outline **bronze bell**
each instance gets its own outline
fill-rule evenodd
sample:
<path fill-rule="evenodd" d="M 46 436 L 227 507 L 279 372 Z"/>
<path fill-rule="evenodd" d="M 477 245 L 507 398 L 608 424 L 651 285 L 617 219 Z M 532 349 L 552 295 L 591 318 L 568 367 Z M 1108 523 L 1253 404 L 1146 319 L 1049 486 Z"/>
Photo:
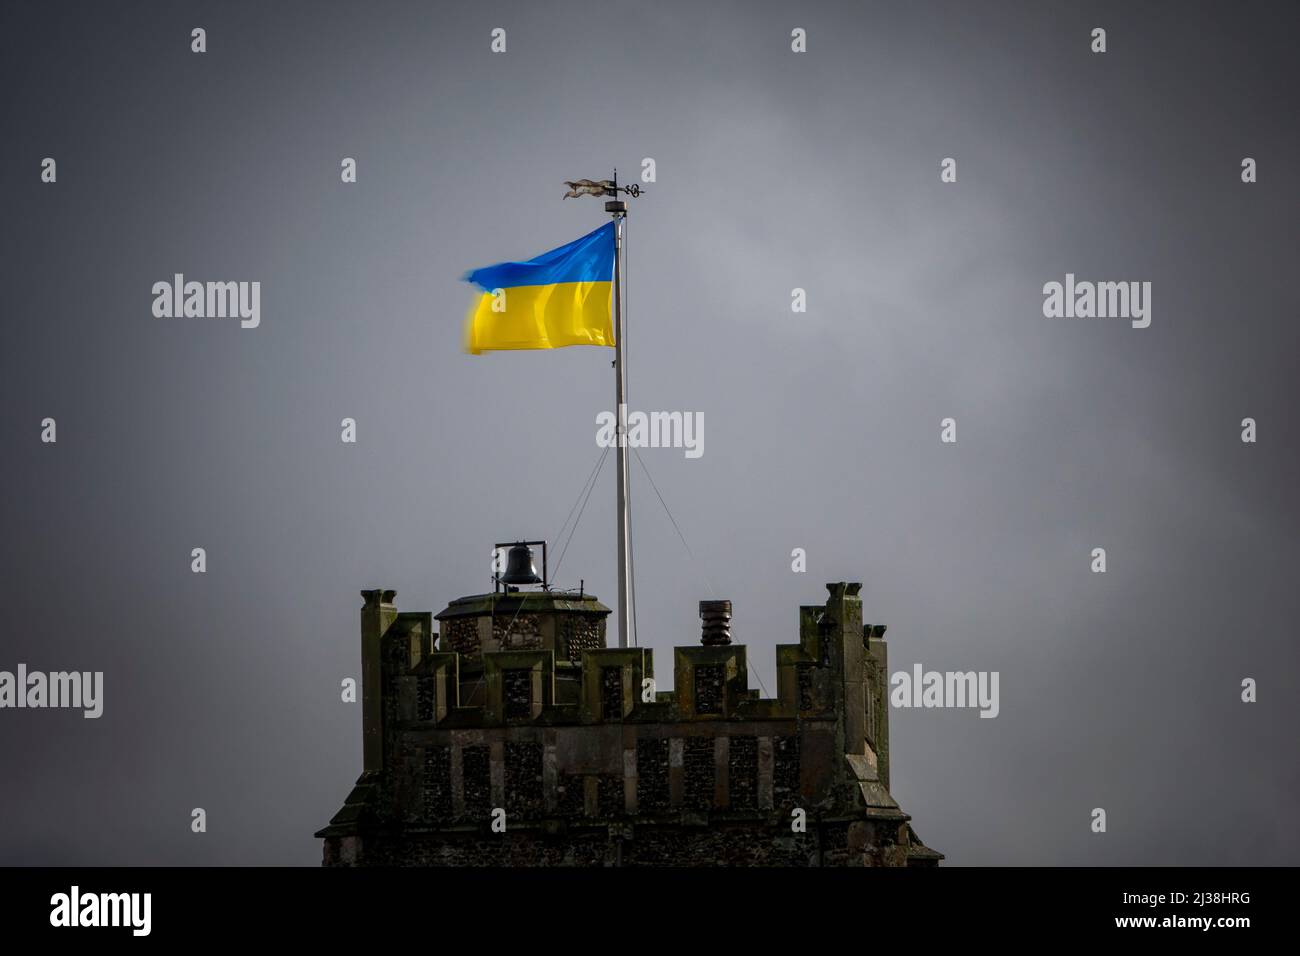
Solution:
<path fill-rule="evenodd" d="M 506 571 L 499 577 L 500 582 L 507 585 L 521 585 L 542 583 L 542 579 L 538 575 L 533 560 L 533 550 L 524 544 L 517 544 L 509 548 Z"/>

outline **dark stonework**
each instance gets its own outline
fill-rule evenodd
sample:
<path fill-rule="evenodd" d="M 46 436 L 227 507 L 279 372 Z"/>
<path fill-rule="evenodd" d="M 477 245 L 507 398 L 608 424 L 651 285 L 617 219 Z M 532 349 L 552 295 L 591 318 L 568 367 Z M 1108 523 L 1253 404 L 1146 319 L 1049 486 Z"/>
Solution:
<path fill-rule="evenodd" d="M 728 783 L 730 808 L 734 810 L 741 809 L 753 809 L 757 807 L 758 747 L 757 736 L 732 736 L 729 741 L 729 764 Z"/>
<path fill-rule="evenodd" d="M 449 820 L 452 815 L 451 774 L 451 751 L 449 747 L 441 746 L 430 746 L 425 748 L 425 756 L 422 783 L 423 815 L 425 820 L 431 822 L 441 822 Z"/>
<path fill-rule="evenodd" d="M 618 775 L 603 774 L 598 777 L 598 815 L 602 817 L 609 817 L 622 816 L 626 811 L 624 784 L 622 776 Z"/>
<path fill-rule="evenodd" d="M 543 645 L 540 633 L 540 620 L 537 614 L 515 614 L 504 618 L 500 617 L 493 619 L 493 634 L 500 650 L 526 650 L 539 648 Z"/>
<path fill-rule="evenodd" d="M 826 604 L 800 607 L 798 641 L 776 647 L 778 697 L 768 699 L 750 690 L 745 645 L 720 643 L 712 620 L 714 643 L 675 648 L 669 663 L 678 690 L 642 697 L 641 688 L 655 673 L 652 653 L 644 648 L 605 649 L 606 609 L 592 596 L 534 590 L 471 596 L 456 600 L 438 615 L 396 612 L 392 590 L 368 590 L 361 613 L 363 772 L 339 812 L 321 832 L 325 865 L 566 866 L 934 866 L 942 856 L 924 845 L 888 790 L 889 732 L 884 625 L 864 626 L 857 584 L 831 584 Z M 507 812 L 507 828 L 499 833 L 490 827 L 496 799 Z M 807 810 L 806 833 L 791 832 L 791 809 Z M 431 618 L 441 623 L 441 634 L 430 633 Z"/>
<path fill-rule="evenodd" d="M 605 720 L 617 721 L 622 720 L 623 712 L 622 678 L 622 667 L 602 667 L 601 672 L 602 704 L 602 714 Z"/>
<path fill-rule="evenodd" d="M 491 810 L 490 748 L 486 746 L 470 746 L 462 748 L 462 775 L 464 791 L 464 816 L 471 821 L 488 822 Z"/>
<path fill-rule="evenodd" d="M 795 666 L 798 683 L 798 692 L 799 710 L 804 712 L 813 710 L 815 706 L 815 701 L 812 682 L 814 665 L 810 663 L 802 663 Z"/>
<path fill-rule="evenodd" d="M 637 804 L 639 813 L 668 810 L 670 801 L 669 758 L 669 739 L 642 738 L 637 740 L 636 753 L 637 783 Z"/>
<path fill-rule="evenodd" d="M 800 804 L 799 786 L 800 766 L 799 736 L 777 736 L 773 742 L 773 801 L 775 810 L 787 812 Z"/>
<path fill-rule="evenodd" d="M 506 811 L 509 821 L 513 822 L 517 817 L 534 818 L 543 811 L 543 748 L 540 744 L 506 742 L 505 747 L 505 761 L 504 774 Z"/>
<path fill-rule="evenodd" d="M 505 707 L 506 719 L 526 719 L 532 716 L 532 672 L 527 669 L 506 669 L 503 674 Z"/>
<path fill-rule="evenodd" d="M 557 786 L 557 812 L 564 818 L 582 817 L 584 813 L 584 776 L 566 774 L 561 776 Z"/>
<path fill-rule="evenodd" d="M 422 721 L 430 721 L 434 719 L 435 709 L 435 682 L 433 677 L 423 676 L 417 680 L 417 696 L 416 719 Z"/>
<path fill-rule="evenodd" d="M 697 810 L 706 810 L 713 806 L 714 800 L 715 770 L 715 752 L 714 737 L 694 737 L 684 740 L 685 806 Z"/>
<path fill-rule="evenodd" d="M 582 651 L 601 649 L 605 647 L 605 640 L 602 622 L 595 618 L 575 615 L 567 618 L 566 649 L 567 660 L 580 664 Z"/>
<path fill-rule="evenodd" d="M 477 659 L 481 651 L 478 625 L 475 619 L 460 619 L 447 622 L 443 628 L 442 644 L 444 650 L 457 653 L 468 659 Z"/>
<path fill-rule="evenodd" d="M 725 672 L 722 664 L 710 664 L 697 667 L 695 673 L 695 688 L 696 710 L 697 714 L 722 714 Z"/>

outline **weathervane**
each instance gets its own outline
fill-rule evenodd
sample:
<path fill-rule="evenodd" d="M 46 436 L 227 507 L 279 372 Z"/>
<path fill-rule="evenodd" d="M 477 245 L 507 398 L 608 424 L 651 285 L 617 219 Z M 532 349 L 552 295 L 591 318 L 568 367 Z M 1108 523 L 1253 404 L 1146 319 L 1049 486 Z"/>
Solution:
<path fill-rule="evenodd" d="M 564 185 L 569 186 L 569 191 L 561 198 L 579 198 L 583 196 L 616 196 L 620 192 L 635 198 L 640 196 L 642 191 L 637 183 L 621 187 L 617 185 L 617 172 L 615 168 L 615 179 L 597 181 L 586 179 L 571 181 L 564 181 Z"/>

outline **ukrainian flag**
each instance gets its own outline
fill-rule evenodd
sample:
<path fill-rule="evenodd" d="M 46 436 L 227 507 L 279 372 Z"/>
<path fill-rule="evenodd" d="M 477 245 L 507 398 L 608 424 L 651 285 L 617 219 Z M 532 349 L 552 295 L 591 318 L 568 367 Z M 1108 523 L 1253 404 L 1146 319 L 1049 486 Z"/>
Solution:
<path fill-rule="evenodd" d="M 612 318 L 612 276 L 615 248 L 615 224 L 611 222 L 577 240 L 526 261 L 501 263 L 469 272 L 464 278 L 484 291 L 467 318 L 465 348 L 471 355 L 494 350 L 545 349 L 576 345 L 615 346 Z"/>

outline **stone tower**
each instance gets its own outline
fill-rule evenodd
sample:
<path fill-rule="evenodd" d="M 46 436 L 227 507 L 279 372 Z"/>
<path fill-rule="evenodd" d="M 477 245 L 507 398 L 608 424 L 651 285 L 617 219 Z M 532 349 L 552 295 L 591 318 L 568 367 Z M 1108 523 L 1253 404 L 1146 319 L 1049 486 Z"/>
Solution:
<path fill-rule="evenodd" d="M 439 614 L 397 612 L 391 590 L 364 591 L 362 614 L 364 770 L 342 808 L 322 831 L 325 865 L 937 865 L 942 855 L 923 845 L 889 791 L 888 680 L 884 626 L 863 625 L 859 584 L 836 583 L 825 604 L 800 608 L 798 643 L 777 646 L 777 697 L 767 700 L 749 687 L 745 645 L 730 642 L 729 602 L 702 602 L 704 643 L 673 649 L 674 692 L 655 691 L 651 650 L 605 648 L 606 608 L 591 595 L 547 591 L 512 591 L 457 599 Z"/>

